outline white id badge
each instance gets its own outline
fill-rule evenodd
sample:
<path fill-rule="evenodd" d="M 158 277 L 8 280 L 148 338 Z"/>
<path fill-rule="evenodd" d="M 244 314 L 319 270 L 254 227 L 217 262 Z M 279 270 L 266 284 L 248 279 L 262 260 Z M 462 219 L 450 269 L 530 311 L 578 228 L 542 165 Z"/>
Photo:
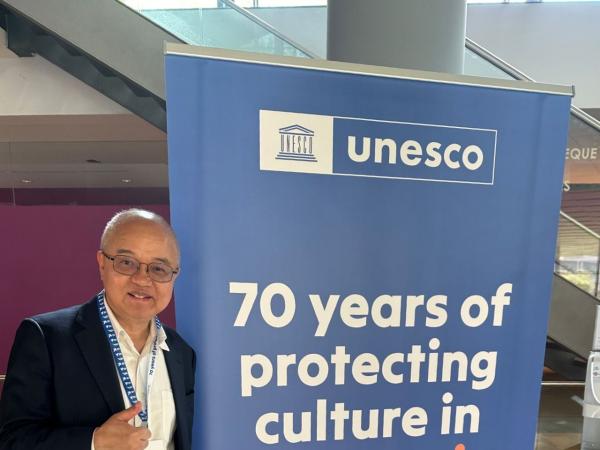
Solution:
<path fill-rule="evenodd" d="M 166 450 L 166 445 L 163 440 L 151 440 L 146 448 L 146 450 Z"/>

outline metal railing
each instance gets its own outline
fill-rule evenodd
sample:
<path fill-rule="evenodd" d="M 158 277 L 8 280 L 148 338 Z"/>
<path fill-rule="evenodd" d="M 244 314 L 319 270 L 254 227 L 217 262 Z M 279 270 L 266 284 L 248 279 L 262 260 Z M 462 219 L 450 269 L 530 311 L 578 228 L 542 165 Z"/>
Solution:
<path fill-rule="evenodd" d="M 516 80 L 530 81 L 534 82 L 535 80 L 526 74 L 500 58 L 485 48 L 466 37 L 465 42 L 465 47 L 498 69 L 502 71 Z M 571 114 L 600 132 L 600 121 L 591 116 L 576 106 L 571 106 Z"/>
<path fill-rule="evenodd" d="M 560 213 L 561 216 L 575 225 L 579 228 L 595 238 L 600 241 L 600 235 L 568 215 L 562 211 Z"/>
<path fill-rule="evenodd" d="M 320 59 L 319 56 L 288 37 L 271 25 L 246 9 L 238 5 L 234 1 L 228 0 L 221 0 L 219 1 L 246 17 L 250 20 L 278 38 L 307 56 L 308 58 L 315 59 Z"/>
<path fill-rule="evenodd" d="M 557 249 L 555 260 L 555 273 L 581 289 L 596 297 L 600 295 L 600 235 L 579 222 L 565 213 L 561 211 L 560 216 Z M 491 52 L 470 39 L 466 38 L 465 47 L 480 58 L 500 71 L 517 80 L 534 81 L 531 77 L 495 55 Z M 596 132 L 600 133 L 600 122 L 576 106 L 571 106 L 571 115 L 591 128 Z"/>
<path fill-rule="evenodd" d="M 585 382 L 583 381 L 542 381 L 541 385 L 544 387 L 583 387 L 585 386 Z"/>
<path fill-rule="evenodd" d="M 561 211 L 560 215 L 558 239 L 555 261 L 555 273 L 583 290 L 596 297 L 600 297 L 600 235 L 579 222 L 565 213 Z"/>
<path fill-rule="evenodd" d="M 172 8 L 172 3 L 168 0 L 146 2 L 146 0 L 116 0 L 170 34 L 185 43 L 210 47 L 217 47 L 245 51 L 280 54 L 317 59 L 318 55 L 291 39 L 274 27 L 251 12 L 230 0 L 219 0 L 217 8 L 202 6 L 187 8 Z M 228 25 L 246 28 L 250 25 L 254 30 L 246 29 L 244 36 L 237 36 L 233 39 L 226 37 L 222 31 L 226 28 L 221 21 L 210 20 L 208 13 L 222 10 L 230 10 L 236 13 L 230 16 L 220 16 L 220 20 L 228 17 L 233 21 Z M 215 15 L 209 14 L 214 19 Z"/>

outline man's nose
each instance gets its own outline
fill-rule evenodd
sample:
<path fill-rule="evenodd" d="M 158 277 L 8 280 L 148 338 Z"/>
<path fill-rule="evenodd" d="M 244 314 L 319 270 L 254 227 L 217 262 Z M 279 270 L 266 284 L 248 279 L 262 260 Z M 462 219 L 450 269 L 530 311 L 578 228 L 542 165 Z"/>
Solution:
<path fill-rule="evenodd" d="M 136 273 L 131 276 L 132 281 L 138 284 L 143 285 L 151 285 L 152 281 L 149 275 L 149 268 L 148 264 L 144 263 L 140 263 L 140 265 Z"/>

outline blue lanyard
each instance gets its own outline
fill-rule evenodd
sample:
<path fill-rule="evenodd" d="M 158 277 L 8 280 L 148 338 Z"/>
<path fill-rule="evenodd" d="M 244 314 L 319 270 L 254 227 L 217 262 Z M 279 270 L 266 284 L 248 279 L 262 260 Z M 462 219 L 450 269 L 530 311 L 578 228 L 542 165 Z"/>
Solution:
<path fill-rule="evenodd" d="M 97 305 L 103 327 L 110 346 L 114 361 L 122 384 L 128 398 L 132 406 L 138 402 L 136 393 L 133 384 L 129 375 L 125 361 L 121 351 L 120 346 L 105 304 L 105 295 L 103 290 L 97 296 Z M 139 416 L 145 426 L 148 422 L 148 407 L 150 391 L 156 370 L 156 366 L 158 351 L 158 334 L 162 327 L 160 320 L 155 316 L 155 323 L 157 333 L 151 351 L 151 357 L 148 369 L 146 401 L 147 405 L 140 411 Z"/>

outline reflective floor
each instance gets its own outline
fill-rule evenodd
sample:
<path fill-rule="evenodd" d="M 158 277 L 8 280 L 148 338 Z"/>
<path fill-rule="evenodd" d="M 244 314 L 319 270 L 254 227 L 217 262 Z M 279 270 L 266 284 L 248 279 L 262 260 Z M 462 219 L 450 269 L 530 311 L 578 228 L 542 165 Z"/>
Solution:
<path fill-rule="evenodd" d="M 581 414 L 582 410 L 581 403 L 583 396 L 583 386 L 544 386 L 542 390 L 539 415 L 536 450 L 579 450 L 581 441 L 582 419 Z"/>

